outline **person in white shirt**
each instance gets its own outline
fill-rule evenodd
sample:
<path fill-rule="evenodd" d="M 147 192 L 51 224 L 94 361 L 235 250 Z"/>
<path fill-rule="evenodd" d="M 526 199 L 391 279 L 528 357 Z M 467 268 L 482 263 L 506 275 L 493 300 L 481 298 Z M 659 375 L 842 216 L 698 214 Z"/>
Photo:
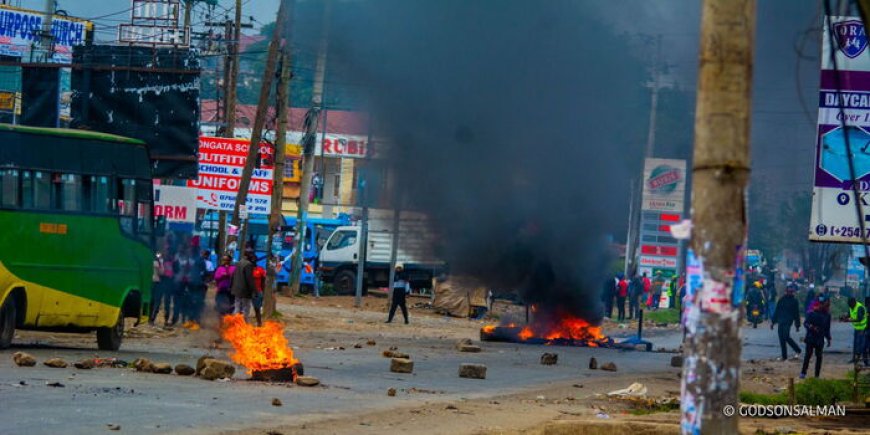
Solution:
<path fill-rule="evenodd" d="M 406 302 L 406 296 L 410 291 L 410 285 L 407 276 L 404 272 L 402 263 L 398 263 L 395 267 L 395 274 L 392 292 L 392 301 L 389 313 L 388 319 L 385 323 L 391 323 L 393 319 L 397 307 L 401 307 L 402 313 L 404 318 L 405 324 L 409 324 L 408 313 Z"/>

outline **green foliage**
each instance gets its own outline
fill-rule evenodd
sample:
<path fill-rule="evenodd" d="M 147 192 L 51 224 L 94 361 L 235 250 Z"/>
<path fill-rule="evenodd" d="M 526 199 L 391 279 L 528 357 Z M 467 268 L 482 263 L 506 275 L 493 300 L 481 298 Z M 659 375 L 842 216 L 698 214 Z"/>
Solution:
<path fill-rule="evenodd" d="M 659 310 L 653 311 L 644 311 L 644 320 L 656 323 L 669 323 L 671 324 L 680 322 L 680 313 L 678 309 L 674 308 L 660 308 Z"/>
<path fill-rule="evenodd" d="M 849 372 L 844 379 L 825 379 L 809 378 L 795 385 L 795 398 L 797 405 L 824 406 L 853 401 L 853 373 Z M 788 404 L 788 397 L 786 392 L 771 394 L 752 393 L 743 391 L 738 395 L 741 403 L 750 404 L 773 405 Z M 870 392 L 870 387 L 864 386 L 859 389 L 859 397 L 866 397 Z M 862 376 L 862 383 L 870 382 L 870 375 Z"/>
<path fill-rule="evenodd" d="M 767 394 L 747 392 L 742 390 L 739 394 L 739 399 L 740 403 L 748 404 L 771 405 L 780 405 L 789 403 L 785 393 Z"/>

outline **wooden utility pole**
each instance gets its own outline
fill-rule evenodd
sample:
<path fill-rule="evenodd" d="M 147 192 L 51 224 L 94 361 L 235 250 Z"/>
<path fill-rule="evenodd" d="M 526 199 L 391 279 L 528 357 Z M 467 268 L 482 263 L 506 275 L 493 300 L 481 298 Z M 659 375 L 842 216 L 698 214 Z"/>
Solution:
<path fill-rule="evenodd" d="M 185 4 L 184 17 L 183 16 L 184 21 L 184 25 L 185 35 L 188 41 L 190 41 L 190 32 L 192 9 L 195 0 L 184 0 Z"/>
<path fill-rule="evenodd" d="M 292 54 L 290 22 L 293 16 L 294 0 L 288 0 L 288 12 L 284 15 L 287 20 L 285 25 L 286 33 L 281 51 L 281 66 L 277 90 L 277 119 L 274 166 L 273 187 L 267 244 L 270 253 L 276 229 L 281 224 L 283 189 L 283 180 L 285 171 L 287 119 L 289 105 L 292 58 Z M 275 286 L 276 270 L 272 267 L 268 267 L 267 280 L 264 293 L 264 314 L 267 319 L 272 316 L 276 308 L 276 297 Z M 277 258 L 279 266 L 282 259 Z"/>
<path fill-rule="evenodd" d="M 656 56 L 652 68 L 652 80 L 650 84 L 651 92 L 651 107 L 649 119 L 648 134 L 645 152 L 645 157 L 650 158 L 654 157 L 654 150 L 656 133 L 657 115 L 658 103 L 660 86 L 661 52 L 661 44 L 662 38 L 659 34 L 656 39 Z"/>
<path fill-rule="evenodd" d="M 306 224 L 314 162 L 314 157 L 318 125 L 322 106 L 322 98 L 328 47 L 329 29 L 329 20 L 331 8 L 331 0 L 324 0 L 324 8 L 322 22 L 322 31 L 316 64 L 311 103 L 311 107 L 306 115 L 304 123 L 305 132 L 302 141 L 303 152 L 302 157 L 302 177 L 300 189 L 297 219 L 296 243 L 296 255 L 293 255 L 290 282 L 291 294 L 297 294 L 299 290 L 301 271 L 303 260 L 304 243 L 306 236 Z"/>
<path fill-rule="evenodd" d="M 266 66 L 263 75 L 257 109 L 251 135 L 251 139 L 248 153 L 241 177 L 239 189 L 234 206 L 234 210 L 232 218 L 232 224 L 238 227 L 240 223 L 240 208 L 247 207 L 246 202 L 252 176 L 259 152 L 259 147 L 266 118 L 270 93 L 276 68 L 279 47 L 286 22 L 287 0 L 283 0 L 280 4 L 274 33 L 271 38 L 268 50 Z M 239 237 L 241 241 L 239 248 L 243 251 L 245 242 L 246 228 L 242 226 Z"/>
<path fill-rule="evenodd" d="M 227 87 L 227 91 L 225 94 L 227 100 L 226 107 L 226 124 L 225 137 L 234 138 L 234 132 L 236 116 L 235 110 L 237 95 L 237 87 L 239 71 L 239 61 L 241 30 L 242 0 L 236 0 L 235 11 L 235 16 L 232 29 L 232 39 L 229 43 L 228 47 L 230 51 L 229 55 L 230 65 Z"/>
<path fill-rule="evenodd" d="M 742 304 L 745 284 L 740 270 L 746 242 L 746 192 L 749 176 L 750 158 L 749 143 L 752 72 L 756 6 L 755 0 L 705 0 L 702 9 L 700 64 L 695 123 L 695 144 L 693 162 L 692 222 L 691 252 L 697 261 L 690 261 L 688 273 L 689 286 L 687 334 L 681 389 L 682 434 L 733 434 L 739 432 L 737 415 L 741 345 L 739 332 L 742 318 Z"/>

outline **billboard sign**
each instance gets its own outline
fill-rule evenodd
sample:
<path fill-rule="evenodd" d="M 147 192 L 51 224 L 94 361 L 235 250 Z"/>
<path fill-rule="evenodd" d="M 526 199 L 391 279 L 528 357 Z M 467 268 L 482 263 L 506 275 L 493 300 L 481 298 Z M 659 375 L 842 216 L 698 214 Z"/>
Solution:
<path fill-rule="evenodd" d="M 198 154 L 199 170 L 197 179 L 188 181 L 186 185 L 197 189 L 197 207 L 202 209 L 232 211 L 241 182 L 241 175 L 246 161 L 250 142 L 246 140 L 209 137 L 200 137 Z M 261 165 L 254 170 L 247 197 L 247 211 L 256 214 L 268 214 L 271 210 L 271 198 L 273 183 L 273 161 L 272 150 L 268 145 L 264 144 L 259 147 Z"/>
<path fill-rule="evenodd" d="M 642 267 L 648 267 L 656 269 L 677 269 L 677 259 L 673 257 L 658 257 L 643 255 L 640 256 L 639 265 Z"/>
<path fill-rule="evenodd" d="M 16 8 L 10 6 L 0 5 L 0 55 L 16 57 L 23 57 L 39 44 L 45 15 L 40 12 Z M 54 40 L 54 53 L 52 61 L 59 63 L 72 63 L 72 47 L 85 44 L 88 33 L 92 31 L 93 25 L 90 21 L 55 15 L 52 20 L 51 32 Z"/>
<path fill-rule="evenodd" d="M 856 200 L 862 208 L 862 218 L 870 232 L 870 149 L 865 149 L 870 141 L 870 52 L 867 48 L 867 35 L 859 17 L 831 17 L 835 38 L 837 65 L 836 72 L 830 58 L 830 36 L 825 22 L 822 43 L 822 64 L 820 76 L 819 112 L 817 126 L 813 195 L 809 239 L 813 241 L 859 243 L 870 234 L 861 234 L 859 218 L 856 212 Z M 850 167 L 846 144 L 847 139 L 851 149 L 851 159 L 854 165 L 854 181 Z M 853 191 L 853 186 L 858 186 L 858 195 Z M 844 109 L 841 115 L 839 108 L 841 104 Z"/>
<path fill-rule="evenodd" d="M 155 184 L 153 188 L 154 190 L 154 216 L 165 216 L 167 222 L 171 228 L 181 230 L 179 226 L 192 229 L 196 219 L 197 197 L 197 190 L 189 187 Z"/>
<path fill-rule="evenodd" d="M 686 175 L 686 164 L 685 160 L 649 158 L 645 160 L 642 210 L 648 210 L 678 212 L 682 213 L 684 208 L 685 185 Z"/>

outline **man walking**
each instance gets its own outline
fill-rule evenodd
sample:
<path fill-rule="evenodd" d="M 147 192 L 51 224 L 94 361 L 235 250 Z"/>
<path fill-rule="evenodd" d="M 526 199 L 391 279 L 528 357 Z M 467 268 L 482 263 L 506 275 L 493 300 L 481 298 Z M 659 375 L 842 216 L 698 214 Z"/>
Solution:
<path fill-rule="evenodd" d="M 778 301 L 771 324 L 771 329 L 778 323 L 778 334 L 781 350 L 781 361 L 787 360 L 787 354 L 786 343 L 795 351 L 796 357 L 801 354 L 801 349 L 797 344 L 790 336 L 790 328 L 793 323 L 797 331 L 800 331 L 800 312 L 798 302 L 794 295 L 793 289 L 787 288 L 784 296 Z"/>
<path fill-rule="evenodd" d="M 404 272 L 402 263 L 398 263 L 395 267 L 394 283 L 392 290 L 391 307 L 390 307 L 388 319 L 385 323 L 391 323 L 393 319 L 397 307 L 401 307 L 402 313 L 404 318 L 405 324 L 409 324 L 408 316 L 408 312 L 406 304 L 406 296 L 410 291 L 410 287 L 407 276 Z"/>
<path fill-rule="evenodd" d="M 853 356 L 849 363 L 856 363 L 862 358 L 865 366 L 869 366 L 867 356 L 864 351 L 865 347 L 867 320 L 867 311 L 865 305 L 859 302 L 854 297 L 850 297 L 847 302 L 849 309 L 849 316 L 842 318 L 842 320 L 851 323 L 854 329 L 853 344 Z"/>
<path fill-rule="evenodd" d="M 231 288 L 231 292 L 235 298 L 233 314 L 241 314 L 247 321 L 252 304 L 252 300 L 257 288 L 254 277 L 254 265 L 256 261 L 256 257 L 253 251 L 247 249 L 244 254 L 236 266 L 233 276 Z M 258 326 L 261 326 L 261 316 L 259 310 L 254 309 Z"/>
<path fill-rule="evenodd" d="M 825 340 L 827 340 L 827 346 L 830 347 L 831 343 L 830 325 L 831 317 L 828 311 L 829 307 L 829 302 L 826 296 L 821 296 L 818 300 L 818 304 L 814 306 L 813 312 L 809 313 L 806 318 L 804 323 L 807 333 L 805 338 L 806 348 L 806 353 L 804 357 L 800 378 L 805 379 L 810 359 L 814 353 L 816 357 L 815 368 L 815 378 L 819 377 L 822 364 L 822 356 Z"/>
<path fill-rule="evenodd" d="M 640 277 L 635 274 L 631 280 L 629 286 L 629 313 L 628 319 L 630 320 L 636 317 L 638 313 L 637 312 L 639 308 L 639 299 L 642 292 L 643 285 Z"/>

